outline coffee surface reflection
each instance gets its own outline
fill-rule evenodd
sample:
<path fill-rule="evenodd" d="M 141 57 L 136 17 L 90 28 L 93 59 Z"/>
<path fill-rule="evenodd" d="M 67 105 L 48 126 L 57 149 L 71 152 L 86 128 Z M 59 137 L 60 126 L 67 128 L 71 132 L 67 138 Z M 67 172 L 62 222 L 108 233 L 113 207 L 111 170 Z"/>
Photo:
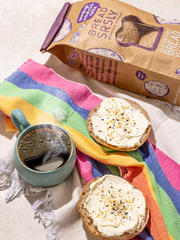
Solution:
<path fill-rule="evenodd" d="M 71 149 L 71 145 L 69 137 L 60 129 L 41 128 L 28 133 L 22 138 L 18 146 L 18 152 L 20 159 L 24 165 L 34 170 L 39 171 L 50 171 L 60 167 L 68 160 Z"/>

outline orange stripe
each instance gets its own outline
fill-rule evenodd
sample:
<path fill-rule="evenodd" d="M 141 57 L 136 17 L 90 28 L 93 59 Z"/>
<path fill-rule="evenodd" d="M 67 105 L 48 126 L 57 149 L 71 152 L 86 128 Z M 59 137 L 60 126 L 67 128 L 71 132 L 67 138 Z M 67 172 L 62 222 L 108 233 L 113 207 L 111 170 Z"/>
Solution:
<path fill-rule="evenodd" d="M 17 129 L 9 117 L 8 119 L 4 120 L 5 128 L 6 131 L 17 131 Z"/>
<path fill-rule="evenodd" d="M 169 240 L 169 235 L 166 228 L 162 215 L 157 202 L 155 200 L 151 194 L 149 194 L 149 185 L 147 181 L 146 176 L 142 170 L 139 168 L 129 167 L 127 168 L 128 172 L 126 175 L 126 180 L 131 182 L 136 186 L 143 192 L 144 196 L 146 199 L 149 206 L 150 212 L 150 216 L 148 224 L 148 228 L 149 228 L 154 240 Z"/>

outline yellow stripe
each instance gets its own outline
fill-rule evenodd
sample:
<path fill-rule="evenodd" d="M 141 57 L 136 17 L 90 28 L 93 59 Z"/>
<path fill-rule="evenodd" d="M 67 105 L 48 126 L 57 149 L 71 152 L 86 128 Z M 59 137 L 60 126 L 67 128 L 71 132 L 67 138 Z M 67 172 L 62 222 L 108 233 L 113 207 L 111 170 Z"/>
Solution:
<path fill-rule="evenodd" d="M 59 125 L 61 125 L 61 122 L 56 118 L 52 115 L 46 112 L 42 111 L 38 109 L 28 102 L 19 97 L 8 97 L 0 95 L 1 108 L 2 112 L 3 112 L 8 116 L 10 117 L 12 111 L 17 108 L 21 109 L 25 115 L 28 121 L 32 125 L 38 124 L 41 123 L 49 123 Z M 8 126 L 10 126 L 9 124 Z"/>
<path fill-rule="evenodd" d="M 170 234 L 168 231 L 169 239 L 171 240 L 175 240 Z"/>

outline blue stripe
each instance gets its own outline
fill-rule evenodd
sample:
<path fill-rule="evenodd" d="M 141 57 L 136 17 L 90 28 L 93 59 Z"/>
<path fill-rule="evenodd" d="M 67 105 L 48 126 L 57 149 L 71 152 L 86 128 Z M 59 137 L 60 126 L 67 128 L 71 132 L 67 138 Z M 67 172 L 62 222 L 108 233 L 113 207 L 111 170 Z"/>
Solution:
<path fill-rule="evenodd" d="M 13 78 L 9 78 L 5 80 L 8 81 L 12 83 L 18 87 L 22 89 L 33 89 L 40 90 L 51 95 L 60 99 L 70 105 L 72 109 L 82 116 L 85 120 L 86 120 L 89 114 L 89 110 L 79 107 L 72 99 L 68 93 L 61 89 L 56 87 L 45 85 L 41 83 L 39 83 L 33 80 L 30 76 L 23 72 L 19 70 L 17 70 L 15 75 L 13 75 Z"/>
<path fill-rule="evenodd" d="M 148 228 L 146 225 L 146 228 L 137 236 L 144 240 L 153 240 L 153 238 L 150 232 L 150 231 L 147 231 L 147 229 L 150 230 Z"/>
<path fill-rule="evenodd" d="M 112 174 L 112 173 L 106 165 L 100 162 L 95 160 L 88 156 L 84 154 L 86 158 L 89 161 L 90 165 L 91 163 L 92 171 L 94 178 L 101 177 L 106 174 Z"/>
<path fill-rule="evenodd" d="M 167 178 L 160 165 L 159 164 L 159 163 L 153 148 L 152 147 L 148 142 L 146 142 L 136 151 L 138 151 L 148 166 L 154 175 L 155 179 L 158 184 L 167 194 L 170 198 L 178 212 L 180 215 L 180 192 L 173 187 Z"/>

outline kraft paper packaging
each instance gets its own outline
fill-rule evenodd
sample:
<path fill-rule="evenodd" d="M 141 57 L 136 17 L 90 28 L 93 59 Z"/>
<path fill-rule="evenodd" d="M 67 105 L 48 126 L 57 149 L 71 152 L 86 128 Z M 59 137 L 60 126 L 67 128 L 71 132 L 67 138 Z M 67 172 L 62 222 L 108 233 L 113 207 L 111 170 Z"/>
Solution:
<path fill-rule="evenodd" d="M 102 0 L 90 1 L 86 0 L 77 2 L 72 4 L 66 3 L 60 12 L 52 26 L 40 50 L 42 52 L 49 52 L 56 56 L 64 63 L 79 71 L 83 74 L 96 80 L 147 96 L 163 100 L 175 105 L 180 106 L 180 21 L 176 20 L 167 20 L 136 8 L 128 4 L 115 0 Z"/>

